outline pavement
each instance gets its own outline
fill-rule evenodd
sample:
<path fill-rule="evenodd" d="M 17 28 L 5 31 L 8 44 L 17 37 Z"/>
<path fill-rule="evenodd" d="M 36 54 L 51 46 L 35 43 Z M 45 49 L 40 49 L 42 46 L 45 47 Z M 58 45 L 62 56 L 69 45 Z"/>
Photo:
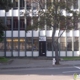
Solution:
<path fill-rule="evenodd" d="M 45 60 L 41 59 L 43 60 L 39 59 L 31 59 L 27 58 L 29 59 L 25 58 L 27 59 L 23 58 L 20 59 L 16 58 L 12 58 L 14 59 L 10 59 L 9 62 L 5 63 L 0 63 L 0 69 L 13 69 L 26 68 L 44 68 L 48 67 L 46 68 L 50 67 L 48 68 L 52 67 L 56 67 L 69 66 L 77 66 L 78 65 L 79 67 L 80 63 L 80 60 L 72 61 L 67 61 L 61 60 L 59 65 L 53 65 L 53 61 L 52 60 L 48 60 L 44 59 Z"/>

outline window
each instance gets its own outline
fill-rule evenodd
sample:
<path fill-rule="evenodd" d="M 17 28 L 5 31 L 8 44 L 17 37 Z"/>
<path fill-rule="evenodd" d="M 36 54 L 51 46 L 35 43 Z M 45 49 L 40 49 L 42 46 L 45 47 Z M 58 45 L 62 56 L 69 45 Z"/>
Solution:
<path fill-rule="evenodd" d="M 25 51 L 25 39 L 24 38 L 20 38 L 20 51 Z"/>
<path fill-rule="evenodd" d="M 31 9 L 31 3 L 33 6 L 34 11 L 36 9 L 38 9 L 38 3 L 39 1 L 39 5 L 41 9 L 44 9 L 45 3 L 44 5 L 45 1 L 46 0 L 31 0 L 33 1 L 27 0 L 27 9 Z"/>
<path fill-rule="evenodd" d="M 13 0 L 14 5 L 14 9 L 17 9 L 18 7 L 18 0 Z"/>
<path fill-rule="evenodd" d="M 18 30 L 18 19 L 17 18 L 13 18 L 13 30 Z"/>
<path fill-rule="evenodd" d="M 27 37 L 26 41 L 27 39 L 26 47 L 27 49 L 25 50 L 30 51 L 32 51 L 32 38 Z"/>
<path fill-rule="evenodd" d="M 78 16 L 74 16 L 74 26 L 75 28 L 73 29 L 78 30 Z"/>
<path fill-rule="evenodd" d="M 68 51 L 72 51 L 72 38 L 68 37 L 67 40 L 67 49 Z"/>
<path fill-rule="evenodd" d="M 52 51 L 52 36 L 50 39 L 48 36 L 47 41 L 47 49 L 48 51 Z M 55 37 L 54 40 L 55 42 L 57 39 L 57 37 Z M 58 42 L 58 44 L 59 44 L 59 43 Z M 53 48 L 53 50 L 54 50 L 54 49 Z"/>
<path fill-rule="evenodd" d="M 25 30 L 24 19 L 20 19 L 20 30 Z"/>
<path fill-rule="evenodd" d="M 9 38 L 5 40 L 7 41 L 6 44 L 6 49 L 7 51 L 11 51 L 12 49 L 11 44 L 12 40 Z"/>
<path fill-rule="evenodd" d="M 13 41 L 13 51 L 18 51 L 19 50 L 18 45 L 18 38 L 14 38 Z"/>
<path fill-rule="evenodd" d="M 0 51 L 4 51 L 4 43 L 2 42 L 0 42 Z"/>
<path fill-rule="evenodd" d="M 34 38 L 33 41 L 33 49 L 34 51 L 38 51 L 39 49 L 39 39 L 38 38 Z"/>
<path fill-rule="evenodd" d="M 23 8 L 24 8 L 24 0 L 20 0 L 20 9 Z"/>
<path fill-rule="evenodd" d="M 27 30 L 30 30 L 31 28 L 31 18 L 29 16 L 27 19 Z"/>
<path fill-rule="evenodd" d="M 74 51 L 78 51 L 79 49 L 79 39 L 80 38 L 76 37 L 74 39 Z"/>
<path fill-rule="evenodd" d="M 74 2 L 73 1 L 74 7 L 74 9 L 78 9 L 78 0 L 73 0 Z"/>
<path fill-rule="evenodd" d="M 40 2 L 40 7 L 41 9 L 45 9 L 45 0 L 40 0 L 39 4 Z M 46 1 L 47 1 L 48 0 L 46 0 Z"/>
<path fill-rule="evenodd" d="M 11 19 L 7 19 L 7 26 L 8 28 L 6 29 L 11 30 Z"/>
<path fill-rule="evenodd" d="M 47 38 L 47 49 L 48 51 L 52 51 L 52 38 Z"/>
<path fill-rule="evenodd" d="M 65 51 L 66 48 L 65 39 L 66 38 L 62 37 L 60 39 L 60 49 L 61 51 Z"/>

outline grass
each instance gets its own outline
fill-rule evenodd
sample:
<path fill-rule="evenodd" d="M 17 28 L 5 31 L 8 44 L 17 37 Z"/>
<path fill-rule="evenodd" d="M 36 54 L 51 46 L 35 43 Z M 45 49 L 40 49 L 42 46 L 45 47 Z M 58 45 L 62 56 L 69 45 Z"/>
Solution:
<path fill-rule="evenodd" d="M 3 63 L 8 62 L 8 59 L 4 57 L 0 57 L 0 62 Z"/>
<path fill-rule="evenodd" d="M 80 57 L 63 57 L 65 58 L 61 58 L 64 60 L 80 60 Z"/>

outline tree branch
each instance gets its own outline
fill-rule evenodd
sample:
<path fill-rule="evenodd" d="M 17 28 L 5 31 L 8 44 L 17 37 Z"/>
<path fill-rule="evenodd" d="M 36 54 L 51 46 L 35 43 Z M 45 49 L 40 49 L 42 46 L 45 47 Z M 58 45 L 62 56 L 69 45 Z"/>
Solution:
<path fill-rule="evenodd" d="M 63 32 L 59 35 L 61 36 L 58 36 L 57 40 L 60 38 L 65 31 L 64 29 Z M 60 33 L 60 29 L 59 31 L 58 35 Z"/>

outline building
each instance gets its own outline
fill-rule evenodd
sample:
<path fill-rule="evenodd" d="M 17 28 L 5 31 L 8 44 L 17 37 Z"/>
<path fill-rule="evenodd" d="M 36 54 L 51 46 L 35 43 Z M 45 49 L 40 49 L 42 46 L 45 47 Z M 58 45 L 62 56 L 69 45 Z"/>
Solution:
<path fill-rule="evenodd" d="M 15 4 L 14 8 L 13 8 L 7 12 L 3 11 L 5 10 L 0 10 L 0 17 L 4 20 L 6 25 L 8 26 L 8 30 L 5 31 L 4 41 L 0 43 L 0 57 L 4 56 L 7 57 L 37 57 L 42 56 L 51 57 L 55 57 L 55 53 L 56 52 L 52 51 L 52 30 L 51 28 L 47 28 L 46 25 L 41 31 L 40 29 L 36 30 L 32 30 L 32 31 L 30 30 L 26 32 L 25 30 L 26 26 L 29 26 L 31 22 L 31 17 L 33 16 L 37 16 L 38 4 L 38 0 L 27 0 L 25 3 L 25 0 L 12 0 Z M 59 53 L 60 57 L 67 57 L 76 56 L 80 56 L 80 30 L 78 29 L 75 30 L 65 31 L 59 40 L 60 47 L 60 51 Z M 44 9 L 46 7 L 45 2 L 47 0 L 40 0 L 41 2 L 39 3 L 41 8 Z M 75 9 L 79 9 L 80 7 L 79 5 L 80 1 L 80 0 L 74 0 L 76 1 L 75 8 Z M 23 17 L 26 15 L 24 14 L 27 9 L 28 14 L 27 18 Z M 55 40 L 58 36 L 58 34 L 59 30 L 58 29 L 55 35 Z M 33 6 L 33 14 L 29 11 L 31 10 L 31 6 Z M 78 22 L 78 27 L 80 27 L 80 25 Z M 62 33 L 62 31 L 59 32 Z"/>

